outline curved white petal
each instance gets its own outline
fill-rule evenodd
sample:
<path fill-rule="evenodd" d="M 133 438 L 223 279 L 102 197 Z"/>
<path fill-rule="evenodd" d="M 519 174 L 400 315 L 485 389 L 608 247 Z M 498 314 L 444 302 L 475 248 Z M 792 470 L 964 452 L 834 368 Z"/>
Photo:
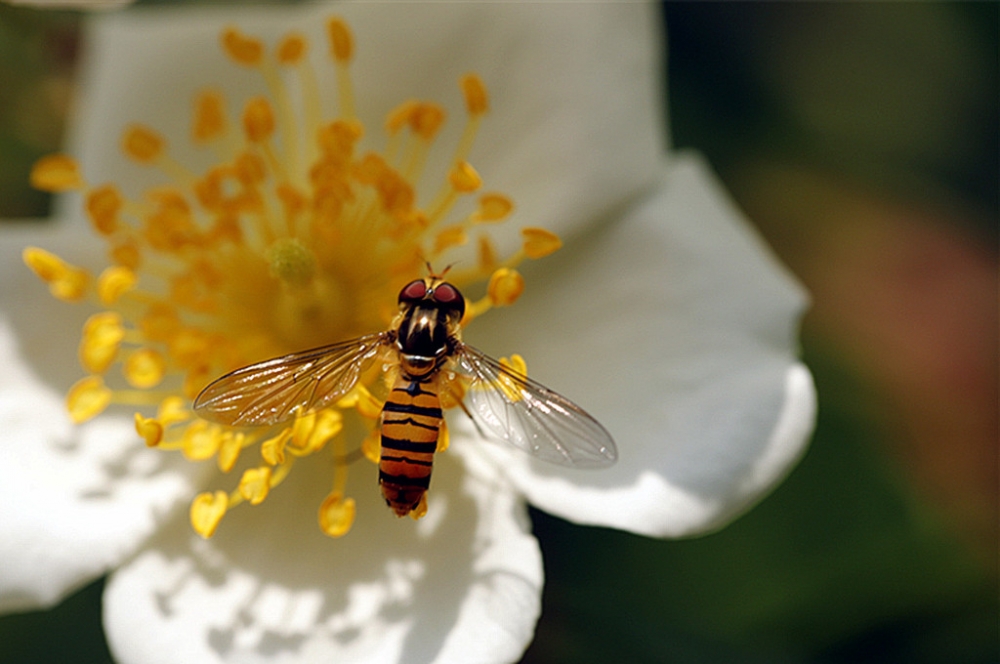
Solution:
<path fill-rule="evenodd" d="M 75 358 L 82 312 L 53 299 L 43 284 L 21 263 L 20 249 L 40 236 L 33 226 L 20 229 L 8 227 L 0 238 L 0 268 L 4 287 L 0 293 L 0 450 L 0 465 L 5 473 L 0 492 L 0 611 L 21 610 L 46 606 L 129 557 L 192 488 L 191 476 L 199 470 L 191 464 L 175 465 L 167 455 L 145 449 L 136 433 L 130 415 L 108 416 L 79 427 L 73 427 L 66 416 L 62 391 L 70 384 L 67 375 L 82 376 Z"/>
<path fill-rule="evenodd" d="M 241 7 L 239 15 L 224 7 L 142 8 L 91 18 L 81 108 L 72 136 L 86 176 L 123 183 L 132 194 L 162 178 L 154 169 L 137 168 L 118 152 L 118 138 L 126 124 L 140 120 L 168 136 L 173 155 L 199 173 L 212 155 L 188 145 L 192 96 L 209 85 L 223 89 L 234 114 L 249 97 L 267 90 L 259 73 L 232 63 L 221 54 L 218 35 L 222 27 L 237 24 L 243 32 L 261 36 L 269 46 L 292 28 L 309 36 L 328 118 L 337 113 L 333 70 L 328 60 L 324 24 L 328 15 L 341 14 L 354 29 L 357 54 L 351 66 L 359 117 L 369 129 L 361 148 L 382 150 L 384 142 L 381 126 L 386 113 L 413 96 L 442 103 L 450 116 L 428 164 L 425 195 L 436 193 L 464 124 L 464 104 L 456 81 L 469 70 L 480 74 L 490 90 L 491 107 L 470 157 L 490 190 L 499 189 L 515 197 L 518 219 L 510 226 L 541 225 L 563 234 L 587 224 L 654 181 L 663 150 L 659 22 L 655 5 L 630 3 L 350 3 L 301 5 L 297 7 Z"/>
<path fill-rule="evenodd" d="M 529 531 L 524 504 L 508 486 L 477 479 L 449 452 L 438 455 L 430 495 L 428 515 L 419 522 L 395 517 L 380 498 L 374 466 L 361 461 L 351 471 L 349 492 L 359 502 L 355 526 L 345 537 L 333 540 L 320 533 L 315 512 L 329 486 L 329 468 L 309 458 L 298 464 L 289 478 L 258 507 L 243 505 L 225 516 L 213 540 L 201 541 L 183 520 L 164 530 L 152 547 L 113 574 L 105 592 L 105 627 L 112 650 L 119 662 L 149 664 L 220 662 L 434 662 L 445 663 L 516 661 L 530 641 L 539 612 L 542 575 L 540 551 Z"/>
<path fill-rule="evenodd" d="M 806 296 L 752 233 L 699 157 L 677 156 L 657 190 L 624 211 L 620 218 L 527 273 L 528 292 L 515 307 L 469 329 L 469 340 L 494 354 L 523 353 L 532 376 L 577 401 L 606 425 L 618 442 L 620 458 L 615 467 L 600 471 L 565 470 L 490 447 L 491 452 L 501 453 L 507 473 L 536 506 L 578 522 L 611 526 L 649 535 L 679 537 L 717 527 L 749 507 L 782 478 L 803 451 L 813 425 L 815 400 L 811 376 L 796 358 L 798 321 Z"/>

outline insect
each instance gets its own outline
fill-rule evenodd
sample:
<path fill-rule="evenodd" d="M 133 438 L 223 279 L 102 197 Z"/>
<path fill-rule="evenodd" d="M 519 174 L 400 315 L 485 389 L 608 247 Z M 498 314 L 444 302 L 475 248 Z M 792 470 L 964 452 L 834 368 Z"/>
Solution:
<path fill-rule="evenodd" d="M 458 288 L 434 275 L 407 283 L 397 296 L 400 309 L 389 330 L 260 362 L 232 372 L 212 382 L 195 398 L 194 409 L 204 418 L 231 426 L 267 426 L 328 406 L 347 394 L 378 356 L 396 373 L 380 416 L 381 453 L 378 479 L 385 502 L 400 517 L 417 508 L 429 487 L 433 461 L 443 417 L 440 396 L 442 389 L 452 389 L 453 381 L 463 376 L 467 386 L 463 408 L 481 428 L 542 460 L 573 467 L 600 467 L 612 464 L 618 456 L 612 437 L 596 420 L 572 402 L 460 340 L 460 323 L 466 303 Z"/>

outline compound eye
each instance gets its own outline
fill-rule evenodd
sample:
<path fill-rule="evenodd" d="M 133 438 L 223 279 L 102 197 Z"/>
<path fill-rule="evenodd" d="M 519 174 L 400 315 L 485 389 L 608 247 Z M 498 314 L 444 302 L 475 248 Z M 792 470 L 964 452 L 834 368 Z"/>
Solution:
<path fill-rule="evenodd" d="M 425 297 L 427 290 L 425 282 L 421 279 L 410 283 L 401 290 L 399 296 L 399 301 L 419 301 Z"/>
<path fill-rule="evenodd" d="M 449 305 L 457 302 L 462 299 L 462 297 L 453 285 L 446 283 L 441 283 L 434 289 L 433 296 L 435 301 L 441 304 Z"/>

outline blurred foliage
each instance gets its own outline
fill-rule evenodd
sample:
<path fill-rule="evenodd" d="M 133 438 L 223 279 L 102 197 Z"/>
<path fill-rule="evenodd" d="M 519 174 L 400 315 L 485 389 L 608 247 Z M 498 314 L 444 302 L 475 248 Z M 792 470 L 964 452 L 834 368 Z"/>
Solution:
<path fill-rule="evenodd" d="M 58 150 L 61 145 L 65 122 L 72 98 L 72 74 L 77 51 L 79 16 L 72 12 L 44 12 L 0 3 L 0 129 L 0 218 L 43 217 L 49 213 L 49 196 L 27 186 L 31 165 L 42 155 Z"/>
<path fill-rule="evenodd" d="M 657 541 L 614 531 L 576 527 L 537 511 L 531 514 L 544 551 L 547 578 L 542 619 L 525 663 L 649 662 L 759 664 L 973 664 L 997 662 L 996 440 L 996 215 L 998 204 L 998 6 L 994 3 L 684 3 L 667 3 L 671 123 L 675 146 L 702 150 L 776 251 L 812 292 L 814 305 L 804 324 L 804 356 L 815 375 L 821 406 L 812 448 L 781 486 L 750 513 L 718 533 L 683 541 Z M 0 90 L 0 146 L 0 217 L 44 213 L 44 201 L 24 187 L 29 164 L 58 143 L 65 104 L 37 92 L 46 80 L 65 86 L 75 50 L 74 16 L 0 7 Z M 0 618 L 0 663 L 110 661 L 100 630 L 100 582 L 95 582 L 52 610 Z M 23 113 L 49 128 L 27 132 Z"/>

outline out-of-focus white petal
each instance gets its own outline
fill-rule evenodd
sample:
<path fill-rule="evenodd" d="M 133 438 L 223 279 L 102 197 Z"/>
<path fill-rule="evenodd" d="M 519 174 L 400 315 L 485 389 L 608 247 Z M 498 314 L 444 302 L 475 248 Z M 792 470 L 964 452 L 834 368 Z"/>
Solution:
<path fill-rule="evenodd" d="M 489 188 L 514 195 L 520 225 L 535 225 L 566 235 L 598 219 L 621 201 L 655 182 L 665 143 L 660 97 L 662 48 L 656 5 L 636 3 L 312 3 L 291 7 L 243 7 L 238 17 L 225 7 L 143 8 L 90 19 L 82 101 L 71 141 L 87 178 L 116 181 L 132 194 L 159 181 L 159 173 L 130 164 L 118 151 L 118 138 L 126 124 L 140 120 L 169 137 L 172 154 L 199 173 L 212 155 L 188 146 L 192 94 L 207 86 L 222 88 L 236 118 L 246 100 L 267 90 L 258 72 L 232 63 L 220 53 L 218 33 L 235 21 L 243 33 L 261 36 L 271 48 L 280 36 L 293 29 L 308 35 L 329 118 L 336 114 L 336 100 L 324 26 L 329 15 L 342 14 L 355 33 L 357 53 L 351 67 L 360 117 L 368 129 L 361 150 L 383 147 L 381 125 L 385 114 L 410 97 L 443 103 L 450 117 L 428 162 L 425 197 L 435 194 L 465 122 L 465 108 L 457 82 L 469 70 L 480 74 L 489 89 L 491 105 L 470 158 Z M 75 204 L 66 214 L 78 213 Z"/>
<path fill-rule="evenodd" d="M 319 532 L 313 507 L 319 505 L 329 487 L 328 468 L 305 462 L 258 507 L 241 506 L 225 516 L 214 538 L 206 542 L 193 535 L 185 519 L 166 528 L 150 548 L 112 575 L 105 594 L 105 625 L 112 651 L 123 664 L 227 662 L 503 662 L 516 660 L 530 641 L 539 612 L 542 573 L 540 553 L 528 525 L 523 503 L 509 486 L 464 470 L 454 453 L 438 454 L 427 517 L 417 522 L 393 516 L 380 497 L 375 468 L 365 462 L 352 470 L 350 494 L 357 499 L 357 519 L 349 535 L 335 541 Z"/>
<path fill-rule="evenodd" d="M 6 227 L 0 239 L 0 273 L 4 286 L 0 294 L 0 451 L 0 465 L 4 470 L 0 493 L 0 611 L 32 609 L 53 604 L 69 592 L 110 569 L 132 554 L 193 488 L 192 477 L 200 470 L 191 464 L 172 463 L 170 457 L 144 448 L 135 431 L 129 415 L 103 417 L 80 427 L 73 427 L 66 416 L 62 391 L 70 382 L 60 382 L 58 389 L 44 379 L 82 373 L 74 356 L 79 333 L 79 311 L 50 297 L 44 285 L 24 265 L 19 256 L 29 234 L 36 240 L 36 224 L 24 228 Z"/>
<path fill-rule="evenodd" d="M 617 440 L 620 457 L 614 468 L 598 471 L 565 470 L 490 446 L 490 451 L 502 455 L 505 471 L 537 507 L 580 523 L 607 525 L 653 536 L 682 536 L 718 527 L 753 504 L 782 478 L 804 450 L 815 414 L 815 396 L 810 374 L 796 359 L 798 320 L 807 297 L 755 236 L 699 157 L 677 156 L 658 189 L 622 212 L 622 217 L 560 253 L 526 275 L 529 290 L 515 308 L 469 329 L 470 340 L 492 354 L 523 353 L 532 376 L 572 398 L 603 422 Z"/>

